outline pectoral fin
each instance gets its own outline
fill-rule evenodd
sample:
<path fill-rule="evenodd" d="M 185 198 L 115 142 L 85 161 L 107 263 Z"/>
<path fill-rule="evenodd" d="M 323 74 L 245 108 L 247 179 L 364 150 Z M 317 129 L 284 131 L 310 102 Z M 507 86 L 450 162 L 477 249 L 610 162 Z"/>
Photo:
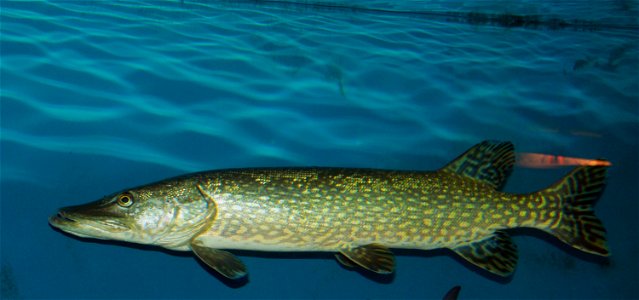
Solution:
<path fill-rule="evenodd" d="M 229 279 L 239 279 L 247 274 L 247 270 L 244 264 L 239 259 L 229 252 L 217 249 L 209 248 L 202 245 L 196 240 L 191 243 L 191 248 L 198 258 L 210 267 Z"/>
<path fill-rule="evenodd" d="M 508 234 L 502 231 L 496 231 L 493 235 L 483 240 L 452 249 L 458 254 L 471 263 L 494 274 L 502 276 L 510 276 L 514 271 L 518 257 L 516 246 L 512 241 Z"/>
<path fill-rule="evenodd" d="M 391 274 L 394 270 L 395 260 L 393 255 L 387 247 L 377 244 L 371 244 L 349 249 L 341 250 L 340 254 L 344 256 L 337 255 L 338 261 L 347 266 L 352 266 L 351 262 L 371 271 L 381 274 Z"/>

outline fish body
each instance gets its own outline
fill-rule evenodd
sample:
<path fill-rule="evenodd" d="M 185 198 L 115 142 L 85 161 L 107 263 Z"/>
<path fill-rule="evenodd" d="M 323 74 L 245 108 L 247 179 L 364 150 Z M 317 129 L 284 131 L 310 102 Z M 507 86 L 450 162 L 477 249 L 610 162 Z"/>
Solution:
<path fill-rule="evenodd" d="M 602 192 L 606 175 L 606 167 L 578 167 L 557 183 L 543 190 L 526 194 L 513 194 L 500 191 L 515 162 L 513 144 L 506 142 L 484 142 L 476 145 L 438 171 L 404 171 L 334 168 L 290 168 L 234 169 L 195 173 L 123 191 L 89 204 L 64 208 L 48 220 L 52 226 L 79 236 L 156 245 L 177 251 L 192 251 L 209 266 L 228 278 L 238 278 L 246 275 L 246 267 L 226 249 L 241 249 L 261 251 L 334 251 L 339 262 L 347 266 L 357 265 L 378 273 L 391 273 L 394 269 L 394 257 L 388 248 L 423 249 L 449 248 L 473 264 L 497 275 L 508 276 L 514 271 L 517 258 L 516 247 L 504 230 L 521 227 L 535 228 L 548 232 L 577 249 L 599 255 L 608 256 L 604 228 L 592 211 L 592 206 Z"/>

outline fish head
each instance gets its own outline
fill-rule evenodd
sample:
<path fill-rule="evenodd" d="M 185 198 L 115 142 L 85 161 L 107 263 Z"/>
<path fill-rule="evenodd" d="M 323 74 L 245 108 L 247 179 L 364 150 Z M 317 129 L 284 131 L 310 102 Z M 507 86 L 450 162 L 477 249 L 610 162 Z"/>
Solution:
<path fill-rule="evenodd" d="M 194 195 L 190 194 L 188 190 L 175 185 L 168 185 L 164 184 L 160 186 L 151 186 L 123 191 L 86 204 L 61 208 L 57 213 L 49 218 L 49 224 L 63 231 L 80 237 L 122 241 L 143 244 L 153 244 L 176 250 L 187 250 L 190 239 L 203 228 L 214 215 L 215 206 L 201 196 L 199 192 Z"/>
<path fill-rule="evenodd" d="M 107 196 L 99 200 L 85 204 L 60 208 L 58 213 L 49 218 L 49 223 L 53 226 L 63 231 L 82 237 L 128 241 L 133 238 L 133 223 L 136 218 L 133 207 L 136 201 L 135 195 L 130 192 L 125 192 Z"/>

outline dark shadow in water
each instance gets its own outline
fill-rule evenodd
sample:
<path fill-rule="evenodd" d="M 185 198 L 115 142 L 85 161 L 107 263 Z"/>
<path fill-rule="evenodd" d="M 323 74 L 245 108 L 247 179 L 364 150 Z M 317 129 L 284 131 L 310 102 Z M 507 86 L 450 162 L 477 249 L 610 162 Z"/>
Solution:
<path fill-rule="evenodd" d="M 599 57 L 591 55 L 575 60 L 572 69 L 573 72 L 575 72 L 591 68 L 595 68 L 600 70 L 612 72 L 616 72 L 619 67 L 631 66 L 637 63 L 637 57 L 629 53 L 637 47 L 635 42 L 631 42 L 629 43 L 625 43 L 610 49 L 606 57 Z"/>
<path fill-rule="evenodd" d="M 3 261 L 0 270 L 0 282 L 1 286 L 0 289 L 0 299 L 18 299 L 20 298 L 18 289 L 17 284 L 14 277 L 13 272 L 11 265 L 7 262 Z"/>
<path fill-rule="evenodd" d="M 185 6 L 189 3 L 222 3 L 233 7 L 250 5 L 252 7 L 276 7 L 301 12 L 322 12 L 392 16 L 400 16 L 420 19 L 477 25 L 485 25 L 509 28 L 522 28 L 556 30 L 569 29 L 581 31 L 616 30 L 638 31 L 639 27 L 637 24 L 620 24 L 606 23 L 582 19 L 564 19 L 533 14 L 489 13 L 491 12 L 468 11 L 406 10 L 400 10 L 377 8 L 370 8 L 346 3 L 319 1 L 296 1 L 272 0 L 180 0 Z"/>
<path fill-rule="evenodd" d="M 325 65 L 324 75 L 327 80 L 335 81 L 337 83 L 337 87 L 339 92 L 342 97 L 346 97 L 343 80 L 343 74 L 342 70 L 340 66 L 334 63 L 333 63 Z"/>

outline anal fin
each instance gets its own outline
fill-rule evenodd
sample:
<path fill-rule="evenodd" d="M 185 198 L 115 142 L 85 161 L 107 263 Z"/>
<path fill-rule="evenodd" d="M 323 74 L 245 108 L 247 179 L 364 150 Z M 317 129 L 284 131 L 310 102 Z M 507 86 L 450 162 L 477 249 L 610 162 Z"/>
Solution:
<path fill-rule="evenodd" d="M 500 276 L 510 276 L 514 271 L 518 257 L 516 246 L 512 241 L 509 235 L 502 231 L 496 231 L 493 235 L 485 239 L 466 245 L 457 247 L 452 250 L 471 263 L 487 271 Z"/>
<path fill-rule="evenodd" d="M 388 248 L 379 244 L 371 244 L 342 250 L 339 253 L 345 257 L 341 257 L 339 254 L 336 256 L 339 262 L 347 266 L 352 266 L 351 262 L 352 262 L 368 270 L 381 274 L 389 274 L 394 271 L 395 261 L 394 256 Z"/>
<path fill-rule="evenodd" d="M 205 246 L 196 239 L 191 244 L 191 248 L 198 258 L 210 267 L 229 279 L 238 279 L 247 275 L 247 270 L 244 264 L 239 259 L 229 252 L 217 249 L 210 248 Z"/>

